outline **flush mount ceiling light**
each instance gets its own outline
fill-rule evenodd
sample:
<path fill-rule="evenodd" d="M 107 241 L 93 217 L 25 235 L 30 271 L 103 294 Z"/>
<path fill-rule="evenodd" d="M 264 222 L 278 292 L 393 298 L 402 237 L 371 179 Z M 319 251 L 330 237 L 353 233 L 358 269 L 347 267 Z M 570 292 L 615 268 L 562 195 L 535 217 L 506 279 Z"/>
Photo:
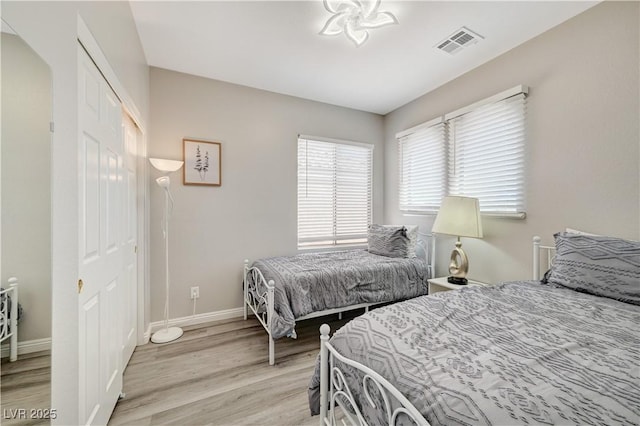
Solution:
<path fill-rule="evenodd" d="M 381 0 L 323 0 L 324 6 L 332 15 L 320 32 L 321 35 L 338 35 L 344 32 L 347 37 L 358 46 L 362 45 L 369 37 L 368 30 L 373 29 L 392 24 L 398 24 L 396 17 L 390 12 L 378 10 Z"/>

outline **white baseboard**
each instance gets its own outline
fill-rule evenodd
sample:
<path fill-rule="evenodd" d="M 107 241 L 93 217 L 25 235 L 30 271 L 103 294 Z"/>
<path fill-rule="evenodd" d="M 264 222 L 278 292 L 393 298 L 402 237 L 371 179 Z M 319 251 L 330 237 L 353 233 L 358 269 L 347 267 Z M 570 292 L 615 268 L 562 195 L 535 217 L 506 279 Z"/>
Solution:
<path fill-rule="evenodd" d="M 241 307 L 227 310 L 197 314 L 192 316 L 170 319 L 169 318 L 168 325 L 171 326 L 176 326 L 180 327 L 205 323 L 210 322 L 236 318 L 244 316 L 244 309 Z M 154 332 L 160 329 L 164 326 L 164 321 L 151 322 L 148 332 L 149 337 Z M 145 340 L 147 337 L 147 333 L 145 333 Z"/>
<path fill-rule="evenodd" d="M 18 342 L 18 356 L 20 355 L 48 350 L 51 350 L 51 338 L 44 338 L 42 339 L 37 339 L 26 341 Z M 0 357 L 4 358 L 10 356 L 10 345 L 7 343 L 2 345 L 0 352 Z"/>

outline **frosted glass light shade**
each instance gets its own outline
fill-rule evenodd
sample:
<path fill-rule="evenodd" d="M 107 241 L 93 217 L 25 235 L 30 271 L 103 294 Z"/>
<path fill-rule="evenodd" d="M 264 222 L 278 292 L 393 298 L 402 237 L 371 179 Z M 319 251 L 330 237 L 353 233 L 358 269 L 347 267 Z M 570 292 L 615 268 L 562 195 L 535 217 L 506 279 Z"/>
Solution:
<path fill-rule="evenodd" d="M 172 160 L 164 159 L 153 158 L 149 158 L 150 163 L 158 170 L 164 172 L 173 172 L 178 170 L 183 166 L 183 161 Z"/>
<path fill-rule="evenodd" d="M 320 32 L 321 35 L 338 35 L 343 33 L 357 46 L 361 45 L 369 38 L 369 30 L 393 24 L 398 24 L 398 21 L 392 13 L 387 11 L 379 11 L 380 0 L 374 1 L 353 1 L 349 2 L 333 0 L 324 0 L 325 9 L 332 14 Z"/>
<path fill-rule="evenodd" d="M 438 213 L 432 229 L 432 233 L 452 235 L 459 237 L 483 238 L 483 234 L 480 216 L 480 211 L 479 202 L 477 198 L 457 196 L 448 196 L 443 199 Z"/>

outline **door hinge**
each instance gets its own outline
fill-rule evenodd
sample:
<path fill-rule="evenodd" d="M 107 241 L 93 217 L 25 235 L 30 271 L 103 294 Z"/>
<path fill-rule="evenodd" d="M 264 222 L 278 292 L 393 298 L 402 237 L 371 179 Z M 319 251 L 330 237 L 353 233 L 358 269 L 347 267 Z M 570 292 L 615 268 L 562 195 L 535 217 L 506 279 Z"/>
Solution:
<path fill-rule="evenodd" d="M 54 122 L 50 122 L 50 132 L 53 133 L 54 133 Z"/>
<path fill-rule="evenodd" d="M 78 281 L 77 287 L 78 285 L 78 293 L 81 293 L 82 289 L 84 284 L 83 285 L 83 281 L 84 280 L 80 279 Z"/>
<path fill-rule="evenodd" d="M 138 247 L 136 244 L 134 247 L 134 253 L 137 254 L 138 248 Z"/>

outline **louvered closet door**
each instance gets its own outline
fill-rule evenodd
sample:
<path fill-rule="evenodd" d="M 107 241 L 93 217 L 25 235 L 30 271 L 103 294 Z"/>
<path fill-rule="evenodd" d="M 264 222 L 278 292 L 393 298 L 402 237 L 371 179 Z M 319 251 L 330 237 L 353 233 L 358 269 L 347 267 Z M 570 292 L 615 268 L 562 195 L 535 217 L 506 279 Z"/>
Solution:
<path fill-rule="evenodd" d="M 78 48 L 79 170 L 80 275 L 83 285 L 78 294 L 79 312 L 79 419 L 82 424 L 106 424 L 116 403 L 122 388 L 122 291 L 125 278 L 123 256 L 124 239 L 126 235 L 124 223 L 124 192 L 122 109 L 120 102 L 80 44 Z"/>

